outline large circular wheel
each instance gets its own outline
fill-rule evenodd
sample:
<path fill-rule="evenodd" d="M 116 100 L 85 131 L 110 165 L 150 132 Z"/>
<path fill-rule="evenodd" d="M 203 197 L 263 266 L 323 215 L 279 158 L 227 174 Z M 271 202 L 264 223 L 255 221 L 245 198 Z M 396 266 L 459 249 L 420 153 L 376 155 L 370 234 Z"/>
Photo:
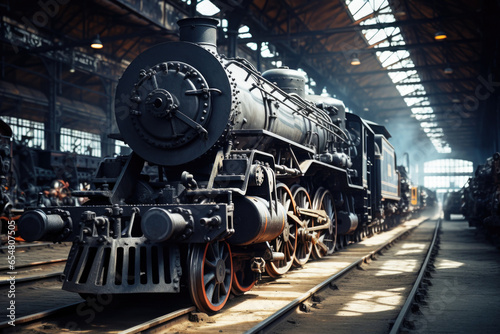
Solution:
<path fill-rule="evenodd" d="M 216 242 L 206 244 L 197 244 L 193 246 L 189 260 L 189 290 L 191 298 L 200 311 L 211 314 L 218 311 L 223 308 L 227 301 L 231 291 L 233 271 L 231 251 L 229 245 L 225 242 Z"/>
<path fill-rule="evenodd" d="M 298 227 L 297 242 L 297 246 L 295 255 L 294 260 L 294 264 L 299 267 L 304 265 L 309 259 L 312 252 L 313 244 L 307 228 L 314 227 L 314 220 L 307 216 L 298 216 L 303 221 L 306 228 L 300 226 Z M 294 185 L 291 190 L 293 195 L 293 197 L 299 212 L 299 209 L 311 209 L 312 207 L 311 201 L 307 190 L 303 187 L 296 185 Z"/>
<path fill-rule="evenodd" d="M 271 262 L 266 262 L 266 272 L 272 277 L 278 277 L 284 274 L 292 267 L 295 255 L 297 244 L 297 224 L 292 220 L 287 219 L 284 229 L 280 236 L 270 242 L 270 244 L 274 252 L 281 252 L 285 255 L 283 260 Z M 277 193 L 278 201 L 283 205 L 285 212 L 289 213 L 296 214 L 296 207 L 290 189 L 285 185 L 281 183 L 277 185 Z"/>
<path fill-rule="evenodd" d="M 326 255 L 331 255 L 335 250 L 337 238 L 337 216 L 333 197 L 330 191 L 321 187 L 316 191 L 313 202 L 314 209 L 319 210 L 324 210 L 331 221 L 327 229 L 317 231 L 316 237 L 318 241 L 313 246 L 313 258 L 320 258 Z M 321 243 L 327 248 L 320 247 L 319 243 Z"/>
<path fill-rule="evenodd" d="M 233 277 L 232 290 L 233 294 L 238 295 L 244 294 L 252 289 L 256 282 L 256 277 L 255 273 L 251 269 L 251 263 L 250 259 L 245 259 L 241 257 L 234 257 L 233 260 Z"/>

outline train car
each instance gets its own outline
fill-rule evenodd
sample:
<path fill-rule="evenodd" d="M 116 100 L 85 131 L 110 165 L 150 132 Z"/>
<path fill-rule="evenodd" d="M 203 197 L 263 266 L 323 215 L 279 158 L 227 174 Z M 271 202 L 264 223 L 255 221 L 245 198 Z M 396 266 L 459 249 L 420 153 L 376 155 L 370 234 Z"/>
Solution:
<path fill-rule="evenodd" d="M 129 155 L 105 159 L 99 166 L 92 190 L 72 193 L 89 199 L 85 206 L 37 208 L 24 213 L 19 224 L 22 236 L 27 240 L 73 241 L 63 278 L 63 288 L 83 295 L 137 293 L 177 293 L 186 289 L 199 310 L 210 313 L 216 312 L 224 306 L 231 292 L 241 294 L 251 289 L 262 273 L 280 277 L 294 266 L 302 266 L 312 257 L 321 257 L 332 253 L 340 245 L 358 240 L 366 234 L 380 231 L 400 208 L 400 187 L 395 154 L 386 129 L 345 111 L 343 103 L 333 98 L 305 95 L 305 78 L 297 71 L 285 68 L 276 69 L 260 74 L 247 60 L 227 58 L 216 53 L 217 20 L 207 18 L 179 20 L 181 41 L 158 45 L 144 52 L 129 65 L 118 83 L 115 101 L 115 114 L 121 137 L 134 151 Z M 155 172 L 143 173 L 145 167 Z"/>

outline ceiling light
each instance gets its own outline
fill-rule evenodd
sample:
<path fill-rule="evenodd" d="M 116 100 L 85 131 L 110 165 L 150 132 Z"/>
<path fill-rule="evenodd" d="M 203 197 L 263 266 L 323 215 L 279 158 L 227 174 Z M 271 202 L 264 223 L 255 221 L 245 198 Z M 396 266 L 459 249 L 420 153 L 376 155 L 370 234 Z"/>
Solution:
<path fill-rule="evenodd" d="M 74 67 L 75 59 L 75 53 L 74 49 L 71 50 L 70 61 L 70 67 L 69 71 L 70 73 L 74 73 L 75 71 L 75 65 Z"/>
<path fill-rule="evenodd" d="M 447 38 L 447 36 L 445 32 L 443 31 L 440 31 L 436 32 L 434 37 L 436 41 L 437 40 L 443 40 Z"/>
<path fill-rule="evenodd" d="M 453 73 L 453 69 L 448 65 L 444 70 L 444 73 L 447 74 L 451 74 Z"/>
<path fill-rule="evenodd" d="M 91 44 L 91 48 L 98 49 L 104 48 L 103 47 L 103 45 L 100 39 L 99 34 L 98 35 L 97 33 L 96 38 L 93 39 Z"/>
<path fill-rule="evenodd" d="M 353 56 L 352 56 L 350 64 L 354 66 L 357 66 L 361 64 L 360 60 L 357 56 L 357 54 L 353 54 Z"/>
<path fill-rule="evenodd" d="M 393 15 L 396 17 L 401 17 L 406 15 L 406 12 L 405 11 L 401 9 L 396 9 L 398 10 L 393 11 Z"/>

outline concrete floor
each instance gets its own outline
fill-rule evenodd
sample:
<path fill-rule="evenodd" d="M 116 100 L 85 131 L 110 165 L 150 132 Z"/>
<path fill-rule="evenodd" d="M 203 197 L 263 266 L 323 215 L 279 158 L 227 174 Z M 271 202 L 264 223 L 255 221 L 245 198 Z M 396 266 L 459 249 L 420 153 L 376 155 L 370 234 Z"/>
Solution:
<path fill-rule="evenodd" d="M 421 307 L 422 314 L 412 319 L 416 328 L 409 333 L 500 333 L 500 253 L 499 249 L 487 241 L 484 235 L 477 233 L 475 228 L 469 228 L 467 221 L 452 216 L 453 220 L 443 221 L 440 248 L 438 255 L 435 262 L 436 270 L 432 275 L 432 286 L 428 289 L 427 305 Z"/>

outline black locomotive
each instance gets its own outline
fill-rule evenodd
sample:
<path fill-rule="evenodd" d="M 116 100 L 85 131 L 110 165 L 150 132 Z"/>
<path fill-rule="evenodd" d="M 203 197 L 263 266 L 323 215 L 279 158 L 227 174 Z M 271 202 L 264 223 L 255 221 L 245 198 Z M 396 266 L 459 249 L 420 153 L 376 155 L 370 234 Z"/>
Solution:
<path fill-rule="evenodd" d="M 75 240 L 65 267 L 63 289 L 83 294 L 120 293 L 177 293 L 186 288 L 197 307 L 204 312 L 216 312 L 224 306 L 231 292 L 238 294 L 250 290 L 261 273 L 277 276 L 284 274 L 294 265 L 303 266 L 310 257 L 323 257 L 344 244 L 380 230 L 395 222 L 400 200 L 400 176 L 396 166 L 395 152 L 388 140 L 390 136 L 384 127 L 364 120 L 352 113 L 346 113 L 342 102 L 333 98 L 305 95 L 305 79 L 299 72 L 284 68 L 270 70 L 261 75 L 247 60 L 227 58 L 218 54 L 216 49 L 217 21 L 209 18 L 179 20 L 181 41 L 162 44 L 147 50 L 132 62 L 119 81 L 116 93 L 115 113 L 121 137 L 133 150 L 132 155 L 103 160 L 97 172 L 93 190 L 72 194 L 90 199 L 83 207 L 35 208 L 22 216 L 19 227 L 25 240 Z"/>
<path fill-rule="evenodd" d="M 496 152 L 493 156 L 488 158 L 485 163 L 477 166 L 474 176 L 469 179 L 466 185 L 462 190 L 463 196 L 462 212 L 469 223 L 469 226 L 473 226 L 486 231 L 489 236 L 493 239 L 495 243 L 500 244 L 500 153 Z"/>

